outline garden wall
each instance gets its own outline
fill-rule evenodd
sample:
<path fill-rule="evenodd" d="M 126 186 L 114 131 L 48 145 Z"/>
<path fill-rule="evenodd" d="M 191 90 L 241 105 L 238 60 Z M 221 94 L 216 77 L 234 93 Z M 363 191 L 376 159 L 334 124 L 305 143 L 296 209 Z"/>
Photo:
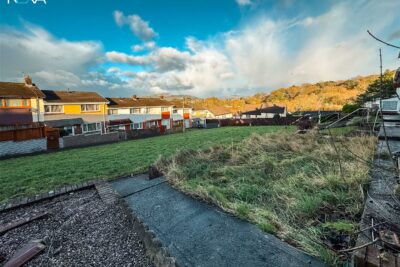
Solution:
<path fill-rule="evenodd" d="M 0 157 L 31 153 L 40 151 L 44 151 L 47 150 L 47 142 L 46 138 L 41 138 L 37 139 L 34 139 L 22 141 L 6 141 L 0 142 Z"/>

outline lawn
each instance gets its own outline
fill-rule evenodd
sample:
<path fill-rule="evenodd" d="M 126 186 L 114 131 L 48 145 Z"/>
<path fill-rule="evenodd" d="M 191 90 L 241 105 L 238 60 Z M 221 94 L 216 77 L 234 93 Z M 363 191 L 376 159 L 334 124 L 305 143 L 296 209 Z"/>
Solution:
<path fill-rule="evenodd" d="M 48 191 L 63 185 L 72 184 L 99 178 L 107 178 L 145 171 L 160 155 L 168 156 L 174 154 L 177 150 L 186 148 L 195 149 L 202 148 L 217 144 L 228 144 L 239 142 L 252 133 L 269 133 L 277 131 L 294 131 L 294 127 L 264 126 L 257 127 L 227 127 L 215 129 L 194 129 L 182 134 L 176 134 L 99 146 L 73 149 L 46 154 L 27 156 L 11 159 L 0 160 L 0 203 L 11 198 L 35 194 Z"/>
<path fill-rule="evenodd" d="M 335 250 L 353 246 L 359 221 L 363 210 L 364 200 L 360 188 L 366 188 L 369 181 L 369 165 L 353 156 L 357 155 L 371 163 L 377 138 L 370 136 L 347 137 L 336 135 L 334 141 L 341 160 L 342 176 L 339 167 L 338 154 L 330 139 L 315 132 L 302 135 L 289 133 L 253 135 L 241 142 L 222 144 L 203 149 L 182 151 L 171 157 L 160 158 L 156 164 L 166 175 L 171 184 L 186 193 L 213 203 L 225 210 L 258 225 L 262 230 L 271 233 L 288 242 L 323 260 L 330 265 L 342 265 L 343 255 L 336 254 Z"/>

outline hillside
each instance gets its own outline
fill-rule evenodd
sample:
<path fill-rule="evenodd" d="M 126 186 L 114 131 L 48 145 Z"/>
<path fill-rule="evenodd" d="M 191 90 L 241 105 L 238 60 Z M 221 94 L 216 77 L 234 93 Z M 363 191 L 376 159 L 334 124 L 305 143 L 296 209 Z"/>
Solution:
<path fill-rule="evenodd" d="M 270 106 L 274 104 L 288 107 L 289 112 L 304 110 L 340 110 L 344 104 L 352 102 L 358 95 L 366 91 L 367 86 L 380 77 L 377 75 L 370 75 L 368 76 L 359 76 L 352 79 L 339 81 L 330 81 L 320 82 L 313 84 L 303 84 L 275 90 L 270 93 L 259 93 L 253 96 L 247 97 L 237 97 L 229 99 L 224 99 L 213 97 L 203 99 L 187 97 L 184 102 L 195 107 L 203 107 L 207 108 L 217 106 L 223 106 L 229 108 L 233 113 L 247 111 L 264 106 Z"/>

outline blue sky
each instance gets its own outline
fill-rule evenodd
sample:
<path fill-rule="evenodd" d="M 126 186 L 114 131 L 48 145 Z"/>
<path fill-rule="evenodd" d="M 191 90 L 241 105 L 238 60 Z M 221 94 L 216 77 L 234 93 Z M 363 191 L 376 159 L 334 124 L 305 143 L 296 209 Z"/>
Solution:
<path fill-rule="evenodd" d="M 295 84 L 328 80 L 344 79 L 377 72 L 377 48 L 384 48 L 385 68 L 395 68 L 398 64 L 396 51 L 382 46 L 370 39 L 366 33 L 367 28 L 393 43 L 400 44 L 400 2 L 393 0 L 318 1 L 314 0 L 197 0 L 190 1 L 124 0 L 103 1 L 87 0 L 53 0 L 39 1 L 35 4 L 30 0 L 25 4 L 17 4 L 12 0 L 0 0 L 0 80 L 19 81 L 24 73 L 29 73 L 42 89 L 59 89 L 94 90 L 108 96 L 145 95 L 158 93 L 187 94 L 207 96 L 249 95 L 259 92 L 268 92 L 274 89 Z"/>

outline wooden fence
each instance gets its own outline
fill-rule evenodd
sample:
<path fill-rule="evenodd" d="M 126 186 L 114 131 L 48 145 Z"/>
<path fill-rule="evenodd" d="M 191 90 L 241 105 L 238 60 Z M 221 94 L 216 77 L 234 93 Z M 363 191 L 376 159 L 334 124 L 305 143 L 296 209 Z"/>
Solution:
<path fill-rule="evenodd" d="M 21 141 L 35 139 L 43 138 L 46 136 L 45 131 L 45 127 L 38 127 L 36 128 L 19 129 L 4 131 L 0 131 L 0 141 Z"/>

